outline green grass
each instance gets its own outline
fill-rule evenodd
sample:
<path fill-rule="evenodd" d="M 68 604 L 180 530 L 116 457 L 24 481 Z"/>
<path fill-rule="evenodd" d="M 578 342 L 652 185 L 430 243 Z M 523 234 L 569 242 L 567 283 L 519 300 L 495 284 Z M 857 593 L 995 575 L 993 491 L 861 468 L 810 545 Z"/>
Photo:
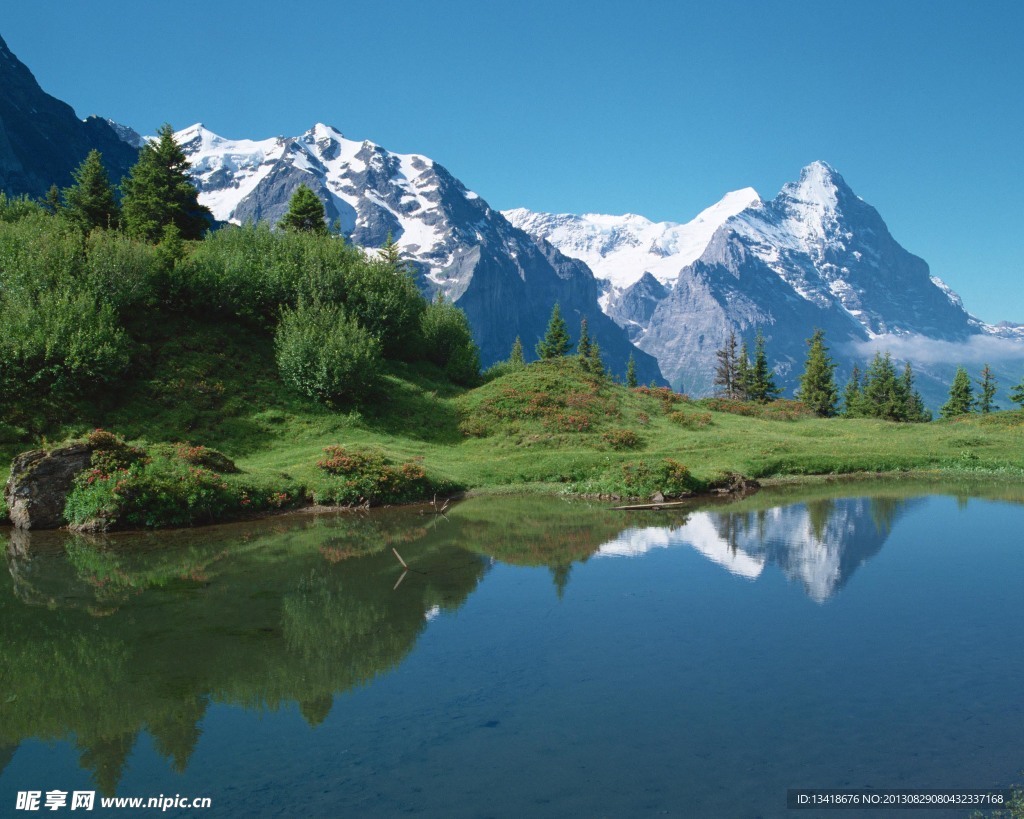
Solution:
<path fill-rule="evenodd" d="M 291 394 L 277 377 L 270 340 L 242 325 L 199 323 L 184 318 L 147 331 L 132 377 L 118 389 L 83 402 L 44 424 L 14 415 L 0 440 L 0 453 L 6 458 L 43 441 L 42 426 L 51 441 L 83 434 L 99 426 L 128 438 L 200 444 L 225 452 L 252 479 L 291 486 L 313 487 L 321 474 L 316 465 L 329 445 L 374 449 L 396 463 L 415 462 L 440 481 L 478 491 L 629 492 L 621 477 L 632 470 L 657 469 L 668 458 L 684 466 L 699 484 L 733 471 L 757 479 L 859 473 L 940 472 L 944 474 L 998 474 L 1019 482 L 1024 476 L 1024 413 L 1019 411 L 914 425 L 862 419 L 816 419 L 787 405 L 785 412 L 758 412 L 753 416 L 713 410 L 713 402 L 690 401 L 661 391 L 633 390 L 590 376 L 573 360 L 536 363 L 468 391 L 452 386 L 432 365 L 390 365 L 377 394 L 363 406 L 328 408 Z M 36 434 L 11 435 L 19 426 Z"/>

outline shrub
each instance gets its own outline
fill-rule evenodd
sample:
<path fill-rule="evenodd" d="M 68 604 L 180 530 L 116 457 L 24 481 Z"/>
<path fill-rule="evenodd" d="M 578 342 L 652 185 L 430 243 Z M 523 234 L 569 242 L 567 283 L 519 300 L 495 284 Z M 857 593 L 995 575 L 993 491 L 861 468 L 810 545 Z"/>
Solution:
<path fill-rule="evenodd" d="M 711 425 L 713 420 L 710 412 L 691 412 L 673 411 L 668 416 L 669 420 L 687 429 L 695 430 L 702 429 Z"/>
<path fill-rule="evenodd" d="M 231 459 L 217 450 L 200 445 L 192 445 L 186 442 L 175 445 L 175 456 L 180 460 L 195 466 L 200 466 L 224 474 L 238 473 L 240 471 Z"/>
<path fill-rule="evenodd" d="M 710 410 L 769 420 L 793 421 L 806 418 L 816 417 L 814 412 L 800 401 L 788 399 L 777 399 L 768 403 L 748 402 L 724 398 L 710 398 L 701 400 L 700 404 Z"/>
<path fill-rule="evenodd" d="M 409 361 L 419 357 L 421 343 L 420 322 L 427 305 L 409 273 L 379 261 L 350 266 L 345 281 L 344 304 L 347 312 L 380 341 L 384 356 Z"/>
<path fill-rule="evenodd" d="M 301 394 L 328 404 L 358 401 L 377 383 L 381 360 L 380 342 L 348 316 L 339 305 L 301 302 L 296 308 L 283 310 L 275 339 L 276 359 L 282 379 Z"/>
<path fill-rule="evenodd" d="M 666 458 L 656 462 L 629 462 L 622 465 L 622 484 L 630 495 L 647 496 L 659 491 L 666 497 L 679 497 L 703 488 L 703 484 L 692 476 L 687 467 L 674 459 Z"/>
<path fill-rule="evenodd" d="M 380 452 L 373 450 L 355 450 L 336 445 L 325 448 L 325 456 L 316 465 L 328 476 L 314 486 L 313 494 L 315 502 L 345 505 L 375 505 L 423 500 L 447 488 L 430 480 L 419 463 L 409 461 L 396 466 Z"/>
<path fill-rule="evenodd" d="M 636 448 L 640 444 L 640 440 L 636 433 L 628 429 L 612 429 L 603 433 L 601 437 L 612 449 L 619 450 L 623 450 Z"/>
<path fill-rule="evenodd" d="M 101 467 L 94 466 L 79 475 L 67 500 L 65 516 L 71 523 L 80 525 L 98 521 L 100 528 L 132 526 L 137 527 L 181 526 L 211 521 L 226 517 L 239 506 L 238 498 L 221 476 L 203 468 L 191 466 L 175 459 L 157 455 L 145 462 L 141 461 L 107 472 Z"/>
<path fill-rule="evenodd" d="M 292 489 L 230 482 L 214 470 L 190 463 L 180 456 L 182 446 L 156 445 L 147 450 L 125 444 L 120 438 L 98 429 L 85 440 L 95 447 L 90 468 L 77 475 L 65 506 L 65 517 L 74 526 L 97 529 L 178 526 L 217 521 L 245 515 L 257 510 L 279 508 L 293 504 L 299 497 Z M 223 458 L 221 454 L 203 447 L 187 447 L 183 454 L 190 457 L 197 448 L 205 459 L 210 453 Z"/>
<path fill-rule="evenodd" d="M 127 368 L 129 361 L 129 341 L 110 306 L 101 304 L 89 293 L 63 290 L 46 290 L 33 294 L 22 290 L 4 293 L 0 305 L 0 387 L 9 394 L 55 395 L 70 397 L 115 380 Z"/>
<path fill-rule="evenodd" d="M 172 290 L 175 301 L 205 312 L 224 313 L 267 324 L 272 323 L 282 306 L 294 307 L 302 300 L 316 299 L 329 304 L 343 303 L 349 269 L 367 263 L 362 252 L 335 237 L 284 231 L 273 232 L 266 224 L 224 228 L 206 237 L 183 263 L 175 268 Z"/>
<path fill-rule="evenodd" d="M 424 343 L 423 354 L 426 359 L 443 368 L 452 381 L 465 385 L 475 384 L 479 379 L 479 351 L 473 339 L 468 320 L 462 310 L 440 296 L 437 300 L 428 305 L 422 315 L 421 328 Z"/>

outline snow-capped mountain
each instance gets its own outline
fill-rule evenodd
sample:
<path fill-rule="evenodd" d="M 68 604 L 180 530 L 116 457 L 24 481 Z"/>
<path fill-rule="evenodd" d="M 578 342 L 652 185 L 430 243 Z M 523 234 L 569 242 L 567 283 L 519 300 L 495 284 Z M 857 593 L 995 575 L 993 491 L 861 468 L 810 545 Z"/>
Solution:
<path fill-rule="evenodd" d="M 877 211 L 854 193 L 839 173 L 822 161 L 805 166 L 797 182 L 787 184 L 773 201 L 762 201 L 751 188 L 730 194 L 688 224 L 652 223 L 633 215 L 619 217 L 534 214 L 521 209 L 506 214 L 538 240 L 552 243 L 565 254 L 587 262 L 606 283 L 601 307 L 628 332 L 636 345 L 657 358 L 664 374 L 676 387 L 697 395 L 711 392 L 716 352 L 732 331 L 749 340 L 760 327 L 782 383 L 792 389 L 806 353 L 805 341 L 817 326 L 824 330 L 844 376 L 855 361 L 863 363 L 865 346 L 893 337 L 940 340 L 954 345 L 986 333 L 1008 339 L 1021 337 L 1010 327 L 988 327 L 968 313 L 957 295 L 929 271 L 928 264 L 899 246 Z M 921 367 L 922 389 L 934 399 L 948 381 L 948 367 L 932 362 Z M 929 385 L 929 372 L 937 378 Z"/>
<path fill-rule="evenodd" d="M 633 348 L 624 332 L 598 305 L 599 285 L 586 265 L 565 256 L 548 243 L 530 238 L 437 163 L 422 155 L 393 153 L 369 141 L 351 141 L 330 125 L 318 124 L 301 136 L 251 140 L 226 139 L 197 124 L 174 134 L 189 160 L 200 200 L 219 220 L 238 223 L 261 221 L 276 223 L 286 213 L 292 192 L 304 183 L 324 201 L 328 219 L 358 246 L 379 248 L 390 234 L 405 257 L 418 269 L 425 292 L 443 292 L 467 312 L 486 364 L 505 358 L 518 335 L 529 352 L 543 334 L 553 305 L 558 302 L 573 331 L 585 316 L 611 370 L 623 374 L 630 354 L 635 356 L 640 379 L 662 381 L 655 359 Z"/>
<path fill-rule="evenodd" d="M 820 603 L 834 595 L 849 579 L 854 571 L 882 548 L 896 520 L 916 504 L 915 500 L 880 497 L 826 500 L 746 513 L 722 512 L 694 512 L 679 528 L 653 527 L 629 529 L 597 550 L 597 557 L 629 557 L 641 555 L 653 549 L 688 546 L 735 575 L 750 580 L 759 578 L 768 565 L 776 564 L 791 581 L 800 583 L 810 598 Z"/>
<path fill-rule="evenodd" d="M 533 236 L 544 238 L 567 255 L 585 262 L 598 277 L 621 289 L 633 284 L 646 272 L 663 284 L 669 284 L 677 277 L 680 269 L 700 257 L 714 233 L 727 219 L 760 202 L 757 192 L 751 187 L 728 194 L 688 223 L 654 222 L 633 213 L 620 217 L 597 214 L 552 214 L 534 213 L 522 208 L 502 211 L 511 223 Z"/>

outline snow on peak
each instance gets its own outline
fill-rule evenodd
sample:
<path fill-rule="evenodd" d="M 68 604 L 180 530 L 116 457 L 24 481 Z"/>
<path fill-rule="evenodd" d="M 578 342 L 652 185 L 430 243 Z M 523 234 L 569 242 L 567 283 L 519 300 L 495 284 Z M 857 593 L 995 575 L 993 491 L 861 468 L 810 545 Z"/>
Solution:
<path fill-rule="evenodd" d="M 502 212 L 511 223 L 538 238 L 546 239 L 565 255 L 585 262 L 598 277 L 610 281 L 614 287 L 623 288 L 635 283 L 647 272 L 663 283 L 672 282 L 683 267 L 693 262 L 703 253 L 716 230 L 729 219 L 750 207 L 761 205 L 761 199 L 753 188 L 745 188 L 730 193 L 686 223 L 656 222 L 637 214 L 612 215 L 591 213 L 580 215 L 535 213 L 521 207 Z"/>
<path fill-rule="evenodd" d="M 843 183 L 842 178 L 830 165 L 820 160 L 811 163 L 802 169 L 799 182 L 785 184 L 782 193 L 793 201 L 822 210 L 835 211 L 838 205 L 838 183 Z"/>

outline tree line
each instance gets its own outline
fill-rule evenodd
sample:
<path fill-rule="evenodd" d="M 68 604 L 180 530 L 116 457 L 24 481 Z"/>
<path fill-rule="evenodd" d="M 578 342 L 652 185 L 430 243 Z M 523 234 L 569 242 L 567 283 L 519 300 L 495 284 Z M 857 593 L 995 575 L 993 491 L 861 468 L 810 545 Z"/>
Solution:
<path fill-rule="evenodd" d="M 889 352 L 878 352 L 863 372 L 856 364 L 841 396 L 835 380 L 836 362 L 829 356 L 823 331 L 817 328 L 807 343 L 809 349 L 796 396 L 819 417 L 875 418 L 904 422 L 926 422 L 933 419 L 915 386 L 915 374 L 909 361 L 899 373 Z M 754 360 L 750 359 L 746 340 L 739 344 L 735 331 L 731 332 L 725 344 L 717 351 L 714 385 L 719 395 L 736 400 L 769 402 L 779 395 L 764 350 L 764 338 L 760 328 L 756 334 Z M 949 418 L 975 412 L 986 414 L 998 409 L 994 400 L 997 390 L 997 382 L 989 364 L 984 364 L 977 382 L 979 393 L 975 395 L 970 375 L 964 367 L 958 367 L 950 388 L 948 399 L 940 409 L 940 417 Z M 1024 408 L 1024 377 L 1011 392 L 1010 400 Z"/>

